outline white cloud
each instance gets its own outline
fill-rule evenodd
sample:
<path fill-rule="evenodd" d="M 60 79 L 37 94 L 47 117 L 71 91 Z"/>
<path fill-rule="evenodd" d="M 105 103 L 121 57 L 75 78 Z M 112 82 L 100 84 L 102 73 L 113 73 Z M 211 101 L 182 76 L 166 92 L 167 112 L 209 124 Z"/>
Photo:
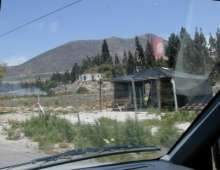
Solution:
<path fill-rule="evenodd" d="M 25 56 L 11 56 L 13 57 L 9 57 L 2 59 L 1 58 L 1 63 L 3 63 L 9 66 L 13 66 L 21 64 L 27 61 L 29 58 Z"/>

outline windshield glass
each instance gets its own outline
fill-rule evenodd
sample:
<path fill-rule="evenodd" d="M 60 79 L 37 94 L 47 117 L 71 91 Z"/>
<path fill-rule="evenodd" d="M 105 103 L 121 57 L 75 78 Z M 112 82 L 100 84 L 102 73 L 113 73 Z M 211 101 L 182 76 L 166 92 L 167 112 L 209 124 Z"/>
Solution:
<path fill-rule="evenodd" d="M 131 149 L 152 147 L 161 148 L 138 154 L 134 153 L 100 158 L 89 162 L 100 164 L 108 162 L 119 162 L 131 160 L 152 159 L 163 156 L 177 140 L 220 88 L 220 35 L 219 20 L 220 2 L 208 0 L 187 0 L 183 1 L 169 0 L 92 0 L 40 0 L 36 1 L 22 0 L 2 0 L 0 16 L 0 153 L 5 156 L 0 158 L 0 163 L 2 167 L 64 152 L 72 149 L 89 148 L 100 148 L 112 147 L 116 150 L 122 147 Z"/>

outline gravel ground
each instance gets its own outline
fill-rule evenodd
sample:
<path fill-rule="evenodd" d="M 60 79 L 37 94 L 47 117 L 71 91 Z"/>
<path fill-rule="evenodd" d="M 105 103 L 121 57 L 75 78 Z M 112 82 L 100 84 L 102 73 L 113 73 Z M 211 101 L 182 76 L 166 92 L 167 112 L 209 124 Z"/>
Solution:
<path fill-rule="evenodd" d="M 15 141 L 7 140 L 3 128 L 8 126 L 8 120 L 12 120 L 23 121 L 28 119 L 32 116 L 38 114 L 35 112 L 30 112 L 24 113 L 21 112 L 17 113 L 11 113 L 0 115 L 0 155 L 1 153 L 0 162 L 0 167 L 4 167 L 5 166 L 24 162 L 29 161 L 33 159 L 45 156 L 45 154 L 40 152 L 38 149 L 38 147 L 37 143 L 35 143 L 25 138 L 20 139 Z M 134 113 L 136 112 L 120 112 L 105 111 L 101 112 L 90 112 L 92 113 L 80 112 L 78 117 L 76 113 L 63 114 L 59 114 L 60 117 L 68 120 L 72 123 L 77 123 L 79 118 L 82 123 L 93 123 L 97 120 L 102 117 L 108 118 L 120 121 L 124 121 L 128 118 L 135 118 L 136 115 L 139 121 L 140 120 L 159 120 L 162 118 L 157 114 L 151 114 L 144 112 L 140 112 L 136 114 Z M 177 128 L 181 130 L 185 130 L 188 126 L 189 124 L 188 122 L 176 125 Z M 157 131 L 157 127 L 155 127 L 152 132 L 153 133 Z"/>
<path fill-rule="evenodd" d="M 147 112 L 138 112 L 137 114 L 134 112 L 118 112 L 108 111 L 105 111 L 101 112 L 95 112 L 91 113 L 81 112 L 77 115 L 76 113 L 74 114 L 67 114 L 61 115 L 59 116 L 67 120 L 68 120 L 72 123 L 77 123 L 80 119 L 80 122 L 84 123 L 88 123 L 93 124 L 97 120 L 104 117 L 105 118 L 107 118 L 123 122 L 130 118 L 134 119 L 135 117 L 136 116 L 138 120 L 160 120 L 161 118 L 159 115 L 146 113 Z"/>
<path fill-rule="evenodd" d="M 45 156 L 45 154 L 41 153 L 38 149 L 38 144 L 31 141 L 25 138 L 18 140 L 8 140 L 6 135 L 3 129 L 8 126 L 8 120 L 13 120 L 22 121 L 31 116 L 27 116 L 30 114 L 21 114 L 17 113 L 15 114 L 11 113 L 13 114 L 5 114 L 0 116 L 0 155 L 1 153 L 0 162 L 0 167 L 4 167 L 10 165 L 12 165 L 29 161 L 33 159 Z"/>
<path fill-rule="evenodd" d="M 21 163 L 37 158 L 44 156 L 46 155 L 44 154 L 39 152 L 37 144 L 32 142 L 25 138 L 20 140 L 15 141 L 7 140 L 5 133 L 4 135 L 3 127 L 6 125 L 5 122 L 0 122 L 0 155 L 1 153 L 0 162 L 0 167 L 4 167 L 10 165 Z"/>

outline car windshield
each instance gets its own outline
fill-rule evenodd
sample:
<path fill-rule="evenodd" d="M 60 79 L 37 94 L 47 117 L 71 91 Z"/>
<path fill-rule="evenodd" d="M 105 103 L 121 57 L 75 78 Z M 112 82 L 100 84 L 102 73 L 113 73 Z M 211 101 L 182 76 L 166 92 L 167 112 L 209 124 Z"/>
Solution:
<path fill-rule="evenodd" d="M 89 161 L 84 166 L 94 163 L 100 164 L 133 160 L 145 160 L 158 158 L 166 154 L 192 122 L 218 91 L 220 87 L 220 35 L 219 20 L 220 2 L 209 0 L 186 0 L 182 1 L 170 0 L 51 0 L 31 1 L 27 0 L 2 0 L 0 14 L 0 155 L 0 167 L 19 163 L 72 150 L 91 148 L 95 148 L 94 152 L 107 147 L 112 147 L 116 150 L 122 148 L 142 148 L 153 147 L 161 149 L 153 149 L 143 153 L 132 153 L 124 155 L 114 155 Z M 79 152 L 83 155 L 88 152 Z"/>

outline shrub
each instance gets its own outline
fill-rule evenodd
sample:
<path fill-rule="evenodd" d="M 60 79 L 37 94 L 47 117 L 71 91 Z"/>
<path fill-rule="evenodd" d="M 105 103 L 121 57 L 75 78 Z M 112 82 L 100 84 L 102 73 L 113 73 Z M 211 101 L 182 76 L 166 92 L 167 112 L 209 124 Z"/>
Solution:
<path fill-rule="evenodd" d="M 7 135 L 7 139 L 12 140 L 17 140 L 21 138 L 21 131 L 20 127 L 21 127 L 19 123 L 20 122 L 14 121 L 9 121 L 9 123 L 10 127 L 4 129 L 7 133 L 8 137 Z"/>
<path fill-rule="evenodd" d="M 157 143 L 161 146 L 166 147 L 164 148 L 169 148 L 176 142 L 180 135 L 180 134 L 176 128 L 172 125 L 169 125 L 168 124 L 160 126 L 160 128 L 158 132 L 155 137 L 157 139 Z"/>
<path fill-rule="evenodd" d="M 136 121 L 131 119 L 127 119 L 127 120 L 124 125 L 124 133 L 123 138 L 124 136 L 123 143 L 127 144 L 136 145 L 143 145 L 145 144 L 145 140 L 147 136 L 146 137 L 146 132 L 144 132 L 143 126 L 142 126 Z M 148 135 L 151 133 L 147 132 Z M 150 137 L 149 135 L 148 137 Z"/>
<path fill-rule="evenodd" d="M 22 124 L 25 136 L 32 138 L 34 141 L 39 142 L 39 145 L 41 149 L 46 149 L 50 147 L 51 145 L 64 142 L 69 143 L 73 142 L 75 132 L 71 123 L 66 120 L 57 117 L 53 115 L 40 115 L 42 116 L 33 117 Z"/>
<path fill-rule="evenodd" d="M 163 121 L 172 122 L 192 122 L 195 118 L 197 116 L 196 112 L 190 111 L 181 111 L 179 112 L 169 112 L 165 114 L 162 118 Z"/>
<path fill-rule="evenodd" d="M 88 94 L 89 92 L 89 90 L 85 87 L 79 87 L 77 91 L 76 92 L 76 93 L 81 94 Z"/>
<path fill-rule="evenodd" d="M 115 120 L 113 120 L 105 118 L 102 118 L 97 121 L 96 121 L 94 125 L 88 125 L 82 124 L 75 128 L 78 129 L 78 135 L 80 135 L 75 138 L 76 139 L 75 144 L 78 147 L 102 147 L 106 145 L 118 145 L 122 144 L 133 145 L 151 145 L 150 140 L 152 137 L 149 130 L 134 120 L 130 119 L 129 119 L 125 122 L 118 122 Z"/>
<path fill-rule="evenodd" d="M 60 100 L 55 100 L 54 104 L 56 105 L 56 106 L 60 104 L 59 101 Z"/>
<path fill-rule="evenodd" d="M 95 124 L 78 124 L 72 125 L 69 121 L 50 114 L 46 114 L 37 116 L 30 119 L 22 123 L 14 122 L 10 122 L 11 127 L 7 130 L 8 134 L 8 138 L 13 139 L 19 138 L 21 133 L 14 133 L 17 132 L 24 132 L 24 135 L 39 143 L 40 149 L 46 150 L 54 147 L 54 144 L 60 144 L 65 147 L 69 144 L 74 144 L 75 148 L 96 147 L 103 147 L 107 145 L 119 145 L 123 144 L 132 145 L 157 145 L 165 148 L 169 148 L 176 141 L 180 135 L 179 131 L 174 126 L 178 121 L 183 120 L 182 116 L 172 113 L 174 114 L 168 114 L 163 117 L 161 121 L 157 120 L 151 120 L 137 121 L 132 119 L 128 119 L 124 122 L 120 122 L 106 118 L 102 118 L 96 121 Z M 157 127 L 160 129 L 152 137 L 151 131 L 150 131 L 152 127 Z M 186 120 L 191 119 L 191 116 L 188 116 Z"/>
<path fill-rule="evenodd" d="M 112 143 L 118 143 L 118 139 L 117 141 L 115 141 L 115 137 L 117 132 L 115 131 L 118 124 L 116 121 L 104 118 L 100 119 L 101 120 L 96 121 L 94 125 L 84 124 L 80 125 L 77 127 L 76 127 L 78 130 L 78 135 L 76 139 L 78 139 L 75 144 L 79 147 L 101 147 L 106 145 Z M 109 143 L 108 142 L 109 140 Z"/>

